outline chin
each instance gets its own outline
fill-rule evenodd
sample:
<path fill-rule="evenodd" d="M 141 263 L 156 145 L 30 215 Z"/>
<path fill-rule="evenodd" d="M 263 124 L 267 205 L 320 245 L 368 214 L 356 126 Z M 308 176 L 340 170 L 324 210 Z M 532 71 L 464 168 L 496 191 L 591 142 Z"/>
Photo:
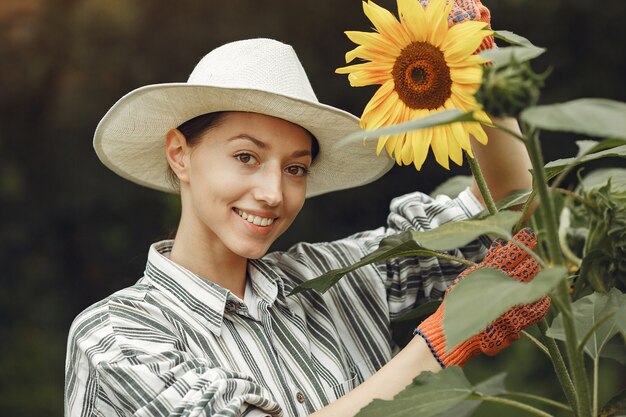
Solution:
<path fill-rule="evenodd" d="M 250 259 L 258 259 L 263 257 L 267 252 L 269 248 L 267 247 L 261 248 L 255 247 L 257 248 L 243 248 L 239 251 L 235 252 L 239 255 L 245 258 Z"/>

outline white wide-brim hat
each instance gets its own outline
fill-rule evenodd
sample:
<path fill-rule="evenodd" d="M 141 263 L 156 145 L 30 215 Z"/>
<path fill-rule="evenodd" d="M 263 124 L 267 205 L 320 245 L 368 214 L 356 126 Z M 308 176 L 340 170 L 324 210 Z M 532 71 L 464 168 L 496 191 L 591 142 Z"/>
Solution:
<path fill-rule="evenodd" d="M 319 103 L 296 53 L 291 46 L 269 39 L 251 39 L 229 43 L 215 49 L 202 58 L 193 71 L 186 83 L 169 83 L 144 86 L 130 92 L 113 105 L 97 126 L 94 137 L 94 147 L 99 158 L 106 166 L 122 177 L 144 186 L 167 192 L 178 192 L 168 179 L 168 165 L 165 154 L 165 138 L 168 131 L 199 115 L 221 111 L 238 111 L 259 113 L 283 119 L 305 128 L 316 138 L 319 144 L 319 153 L 311 167 L 311 173 L 307 179 L 307 197 L 366 184 L 380 177 L 392 167 L 393 160 L 385 156 L 376 157 L 373 141 L 352 143 L 340 147 L 336 145 L 339 140 L 359 130 L 359 119 L 343 110 Z"/>

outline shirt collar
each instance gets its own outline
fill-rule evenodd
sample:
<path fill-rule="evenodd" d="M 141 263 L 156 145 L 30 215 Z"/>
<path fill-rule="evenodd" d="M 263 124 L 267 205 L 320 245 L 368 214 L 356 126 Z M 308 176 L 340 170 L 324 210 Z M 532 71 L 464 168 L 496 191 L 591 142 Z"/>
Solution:
<path fill-rule="evenodd" d="M 166 240 L 152 244 L 148 254 L 145 276 L 154 286 L 176 298 L 183 306 L 201 317 L 209 329 L 216 335 L 220 336 L 225 310 L 234 310 L 238 314 L 248 315 L 247 309 L 240 299 L 228 290 L 199 276 L 170 260 L 169 258 L 174 240 Z M 249 260 L 248 265 L 248 273 L 254 290 L 257 296 L 264 300 L 271 306 L 277 301 L 289 308 L 285 295 L 285 286 L 282 279 L 272 266 L 262 260 Z"/>
<path fill-rule="evenodd" d="M 248 260 L 248 273 L 252 283 L 255 293 L 266 301 L 270 306 L 276 302 L 289 308 L 288 298 L 287 295 L 291 291 L 293 286 L 288 284 L 291 282 L 284 280 L 281 274 L 282 272 L 280 268 L 272 263 L 264 259 Z"/>

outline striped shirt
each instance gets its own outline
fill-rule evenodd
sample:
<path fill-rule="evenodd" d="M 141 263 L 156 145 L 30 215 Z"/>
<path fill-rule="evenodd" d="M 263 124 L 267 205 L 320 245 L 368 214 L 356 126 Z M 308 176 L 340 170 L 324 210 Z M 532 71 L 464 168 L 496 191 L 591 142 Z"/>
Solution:
<path fill-rule="evenodd" d="M 261 259 L 249 261 L 247 289 L 243 300 L 221 287 L 192 273 L 168 259 L 173 241 L 162 241 L 151 246 L 144 276 L 134 285 L 118 292 L 88 308 L 76 318 L 71 327 L 68 342 L 65 391 L 65 417 L 117 416 L 305 416 L 325 406 L 347 393 L 382 367 L 397 350 L 390 333 L 390 320 L 431 299 L 437 299 L 462 269 L 463 265 L 427 257 L 396 259 L 363 267 L 345 277 L 325 294 L 309 291 L 293 296 L 287 295 L 295 286 L 332 269 L 350 265 L 377 248 L 381 239 L 390 234 L 412 229 L 427 230 L 447 222 L 468 218 L 482 211 L 481 206 L 468 189 L 454 199 L 440 196 L 435 200 L 419 192 L 393 199 L 387 226 L 329 243 L 299 244 L 284 252 L 271 253 Z M 453 251 L 455 256 L 476 260 L 486 253 L 486 246 L 477 241 Z"/>

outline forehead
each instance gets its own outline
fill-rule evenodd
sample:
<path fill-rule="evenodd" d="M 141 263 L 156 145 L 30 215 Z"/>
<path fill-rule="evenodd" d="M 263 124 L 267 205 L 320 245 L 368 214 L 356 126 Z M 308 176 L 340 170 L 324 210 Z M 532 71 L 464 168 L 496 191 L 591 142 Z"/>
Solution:
<path fill-rule="evenodd" d="M 286 120 L 270 116 L 257 113 L 237 112 L 227 112 L 220 120 L 218 127 L 225 133 L 230 134 L 232 138 L 241 135 L 247 135 L 268 143 L 268 145 L 275 143 L 282 146 L 297 147 L 301 147 L 307 149 L 311 148 L 313 137 L 307 130 L 300 126 Z"/>

